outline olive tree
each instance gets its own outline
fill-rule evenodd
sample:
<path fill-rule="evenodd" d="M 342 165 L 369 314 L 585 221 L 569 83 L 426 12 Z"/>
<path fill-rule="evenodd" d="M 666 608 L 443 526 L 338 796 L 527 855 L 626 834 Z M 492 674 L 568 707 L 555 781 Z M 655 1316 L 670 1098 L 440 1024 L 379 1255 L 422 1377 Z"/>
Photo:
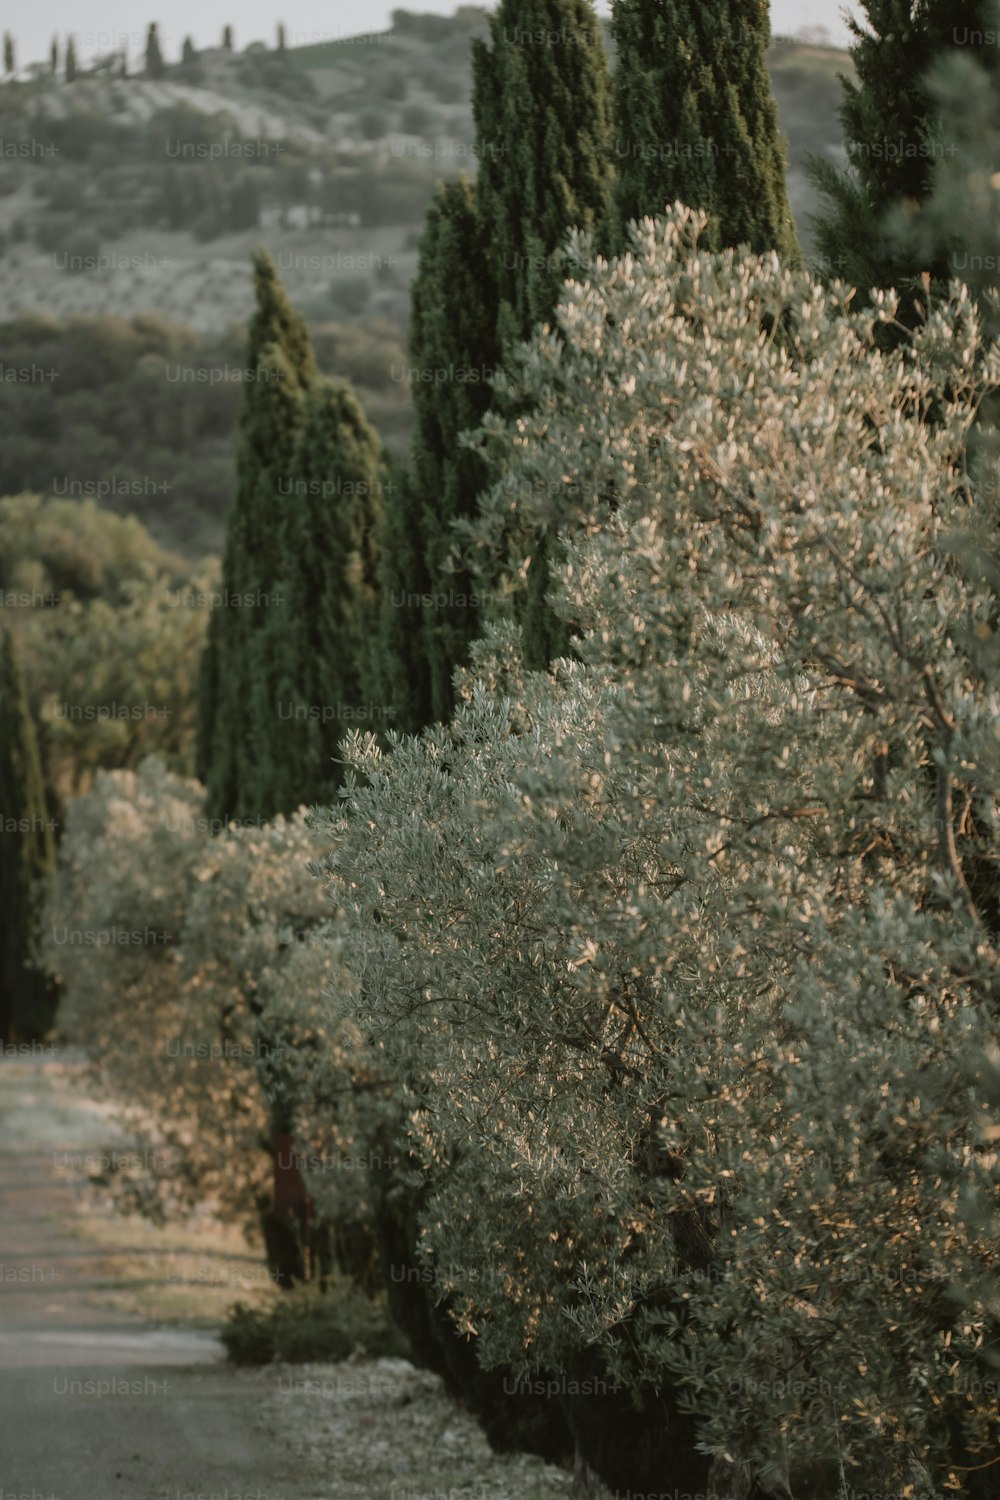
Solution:
<path fill-rule="evenodd" d="M 181 779 L 151 757 L 135 772 L 98 772 L 94 790 L 72 802 L 45 917 L 42 949 L 63 987 L 62 1031 L 91 1051 L 129 1121 L 151 1148 L 120 1181 L 124 1200 L 161 1218 L 209 1204 L 225 1217 L 270 1232 L 275 1133 L 290 1137 L 288 1168 L 302 1160 L 320 1223 L 334 1224 L 333 1251 L 344 1268 L 367 1277 L 373 1249 L 366 1225 L 365 1174 L 342 1168 L 360 1157 L 352 1108 L 354 1074 L 363 1068 L 363 1051 L 332 1015 L 327 992 L 343 980 L 325 896 L 308 868 L 318 849 L 301 813 L 266 824 L 216 825 L 202 815 L 204 790 L 197 781 Z M 322 1152 L 313 1139 L 296 1139 L 299 1097 L 309 1088 L 309 1060 L 322 1048 L 327 1088 L 332 1060 L 343 1059 L 339 1106 L 322 1113 L 310 1095 L 312 1121 L 322 1123 Z"/>
<path fill-rule="evenodd" d="M 848 1495 L 857 1487 L 916 1497 L 973 1485 L 999 1434 L 986 1351 L 997 1331 L 982 1279 L 996 1276 L 996 1221 L 964 1212 L 970 1197 L 993 1205 L 1000 1174 L 980 1060 L 998 1035 L 998 602 L 989 573 L 1000 516 L 989 491 L 974 497 L 965 468 L 966 439 L 1000 364 L 961 285 L 914 330 L 897 325 L 894 293 L 854 312 L 849 289 L 743 251 L 703 252 L 704 216 L 680 209 L 638 225 L 621 260 L 594 259 L 581 236 L 570 248 L 587 276 L 566 286 L 555 324 L 519 353 L 501 407 L 474 440 L 503 474 L 473 534 L 486 556 L 516 549 L 544 516 L 560 534 L 551 601 L 574 634 L 575 656 L 543 674 L 525 672 L 517 630 L 499 621 L 476 647 L 452 722 L 380 749 L 373 736 L 351 735 L 342 805 L 319 820 L 332 839 L 322 867 L 347 920 L 344 955 L 356 983 L 340 1002 L 395 1077 L 399 1135 L 425 1185 L 421 1221 L 428 1271 L 485 1364 L 571 1372 L 593 1350 L 628 1391 L 668 1391 L 695 1422 L 711 1495 Z M 679 1475 L 676 1443 L 664 1433 L 658 1461 L 662 1489 Z"/>

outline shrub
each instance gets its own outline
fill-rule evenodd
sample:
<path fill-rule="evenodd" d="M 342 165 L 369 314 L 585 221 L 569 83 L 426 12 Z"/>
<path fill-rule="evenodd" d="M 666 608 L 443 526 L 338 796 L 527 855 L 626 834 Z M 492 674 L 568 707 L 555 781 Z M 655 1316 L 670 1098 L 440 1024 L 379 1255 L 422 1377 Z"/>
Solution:
<path fill-rule="evenodd" d="M 260 1310 L 238 1302 L 232 1309 L 220 1333 L 229 1360 L 236 1365 L 262 1365 L 270 1363 L 338 1362 L 354 1356 L 368 1359 L 409 1356 L 409 1347 L 389 1316 L 383 1299 L 375 1302 L 364 1296 L 347 1280 L 335 1278 L 323 1292 L 312 1286 L 300 1286 L 280 1298 L 270 1309 Z"/>
<path fill-rule="evenodd" d="M 98 767 L 136 766 L 147 754 L 160 753 L 175 771 L 189 768 L 193 752 L 195 675 L 208 611 L 206 592 L 214 585 L 210 568 L 190 576 L 177 558 L 159 548 L 139 521 L 102 511 L 94 502 L 21 495 L 0 499 L 0 589 L 26 595 L 35 605 L 18 611 L 18 632 L 34 712 L 43 723 L 43 757 L 53 804 L 83 788 Z"/>

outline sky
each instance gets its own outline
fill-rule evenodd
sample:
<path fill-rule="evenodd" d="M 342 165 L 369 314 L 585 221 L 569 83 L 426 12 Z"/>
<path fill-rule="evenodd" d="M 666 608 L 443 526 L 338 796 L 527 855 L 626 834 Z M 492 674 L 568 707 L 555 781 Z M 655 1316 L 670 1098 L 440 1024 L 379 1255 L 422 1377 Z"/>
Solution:
<path fill-rule="evenodd" d="M 397 6 L 417 12 L 449 15 L 455 11 L 458 0 L 171 0 L 160 9 L 156 0 L 41 0 L 35 5 L 20 8 L 7 22 L 15 38 L 19 65 L 47 57 L 52 36 L 74 32 L 81 60 L 119 48 L 127 37 L 130 55 L 138 58 L 144 47 L 146 24 L 156 19 L 166 59 L 179 56 L 182 39 L 190 33 L 197 47 L 219 44 L 223 24 L 233 23 L 237 49 L 254 40 L 273 42 L 277 20 L 285 23 L 290 45 L 388 29 L 391 10 Z M 825 27 L 832 41 L 845 45 L 848 35 L 841 19 L 842 0 L 772 0 L 772 29 L 779 34 L 796 34 L 805 28 Z M 609 0 L 598 0 L 598 10 L 609 13 Z"/>

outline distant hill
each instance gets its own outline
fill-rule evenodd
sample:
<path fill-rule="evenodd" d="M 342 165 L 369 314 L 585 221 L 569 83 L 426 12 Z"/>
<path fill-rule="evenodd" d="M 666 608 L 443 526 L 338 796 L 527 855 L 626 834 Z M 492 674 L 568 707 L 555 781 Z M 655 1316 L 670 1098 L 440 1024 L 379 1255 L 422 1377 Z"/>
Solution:
<path fill-rule="evenodd" d="M 12 312 L 158 314 L 219 333 L 250 310 L 249 251 L 258 241 L 288 253 L 283 274 L 291 294 L 312 319 L 406 322 L 417 235 L 438 179 L 474 171 L 469 43 L 486 30 L 486 11 L 463 6 L 451 18 L 396 11 L 394 30 L 277 52 L 256 44 L 243 53 L 214 49 L 168 67 L 162 79 L 117 76 L 111 61 L 69 84 L 44 72 L 0 86 L 0 305 Z M 808 218 L 816 206 L 802 167 L 807 150 L 835 158 L 841 153 L 836 72 L 850 66 L 847 53 L 780 40 L 771 52 L 772 77 L 790 150 L 790 197 L 803 242 L 811 245 Z"/>
<path fill-rule="evenodd" d="M 193 556 L 218 546 L 230 491 L 246 322 L 253 308 L 249 252 L 261 242 L 272 250 L 290 295 L 310 322 L 324 369 L 352 377 L 390 451 L 405 452 L 412 421 L 404 353 L 417 241 L 437 181 L 474 171 L 469 40 L 486 32 L 486 11 L 465 6 L 449 18 L 396 11 L 394 30 L 277 53 L 257 45 L 242 53 L 214 49 L 168 68 L 162 79 L 117 76 L 113 60 L 68 84 L 43 71 L 0 85 L 0 309 L 10 322 L 0 326 L 0 428 L 10 435 L 0 456 L 0 494 L 117 477 L 132 483 L 152 469 L 168 488 L 133 499 L 127 488 L 102 501 L 111 508 L 137 512 L 160 540 Z M 838 72 L 850 67 L 848 54 L 779 39 L 769 55 L 774 86 L 790 148 L 790 199 L 806 248 L 814 199 L 802 167 L 805 153 L 841 156 Z M 57 378 L 23 382 L 9 371 L 56 368 Z M 183 365 L 183 381 L 166 373 Z"/>

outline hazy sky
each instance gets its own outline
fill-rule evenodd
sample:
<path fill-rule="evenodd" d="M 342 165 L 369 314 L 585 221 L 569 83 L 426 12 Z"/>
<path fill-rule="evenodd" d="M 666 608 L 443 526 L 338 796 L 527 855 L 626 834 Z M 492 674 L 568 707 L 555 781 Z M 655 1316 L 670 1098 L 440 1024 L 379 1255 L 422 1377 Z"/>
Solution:
<path fill-rule="evenodd" d="M 53 34 L 75 33 L 80 58 L 116 49 L 128 37 L 130 54 L 137 57 L 143 50 L 146 24 L 156 19 L 167 60 L 177 57 L 183 37 L 190 33 L 197 47 L 217 44 L 224 23 L 233 23 L 238 49 L 255 40 L 273 41 L 277 20 L 285 22 L 290 45 L 388 28 L 390 12 L 399 4 L 415 12 L 453 14 L 458 0 L 170 0 L 161 7 L 155 0 L 41 0 L 36 5 L 21 7 L 5 21 L 16 38 L 19 64 L 45 57 Z M 772 27 L 777 33 L 794 34 L 805 27 L 824 26 L 836 42 L 844 43 L 848 36 L 841 20 L 842 0 L 772 0 Z M 598 9 L 609 13 L 610 0 L 598 0 Z"/>

